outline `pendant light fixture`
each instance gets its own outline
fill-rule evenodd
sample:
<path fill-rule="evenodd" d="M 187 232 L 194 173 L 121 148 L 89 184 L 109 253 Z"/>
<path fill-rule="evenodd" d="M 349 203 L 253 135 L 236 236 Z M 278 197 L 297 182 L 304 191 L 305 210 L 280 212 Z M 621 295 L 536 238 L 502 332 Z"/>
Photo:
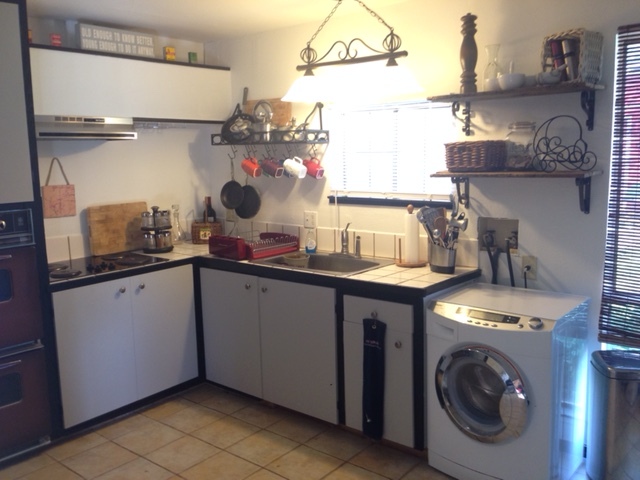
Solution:
<path fill-rule="evenodd" d="M 390 31 L 382 41 L 382 50 L 375 49 L 358 37 L 347 42 L 340 40 L 336 41 L 323 56 L 319 57 L 317 52 L 311 45 L 325 25 L 329 22 L 344 0 L 337 0 L 337 3 L 312 36 L 300 53 L 300 57 L 304 63 L 295 67 L 299 71 L 303 71 L 304 75 L 296 80 L 282 99 L 282 101 L 312 103 L 321 101 L 336 102 L 345 102 L 363 100 L 375 100 L 381 96 L 402 95 L 421 92 L 422 89 L 408 69 L 399 65 L 395 59 L 408 56 L 408 52 L 400 49 L 402 43 L 400 38 L 383 19 L 360 0 L 354 0 Z M 358 56 L 362 45 L 369 50 L 370 54 Z M 337 59 L 329 58 L 332 52 Z"/>

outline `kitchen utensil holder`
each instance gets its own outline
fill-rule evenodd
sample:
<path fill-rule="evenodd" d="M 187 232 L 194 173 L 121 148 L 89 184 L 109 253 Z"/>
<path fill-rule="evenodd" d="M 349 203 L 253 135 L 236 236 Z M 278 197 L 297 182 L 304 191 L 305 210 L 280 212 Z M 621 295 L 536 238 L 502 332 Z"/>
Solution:
<path fill-rule="evenodd" d="M 447 169 L 452 172 L 485 171 L 496 171 L 504 169 L 506 160 L 506 141 L 502 140 L 487 140 L 483 141 L 459 142 L 449 143 L 445 144 Z"/>
<path fill-rule="evenodd" d="M 429 247 L 429 260 L 430 270 L 436 273 L 453 274 L 455 270 L 456 253 L 456 249 L 448 249 L 430 242 Z"/>

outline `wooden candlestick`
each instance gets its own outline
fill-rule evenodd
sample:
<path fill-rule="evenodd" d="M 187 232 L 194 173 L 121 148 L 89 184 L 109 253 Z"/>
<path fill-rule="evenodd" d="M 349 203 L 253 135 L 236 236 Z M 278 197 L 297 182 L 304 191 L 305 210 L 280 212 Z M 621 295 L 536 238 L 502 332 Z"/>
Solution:
<path fill-rule="evenodd" d="M 475 67 L 477 62 L 478 54 L 477 46 L 473 35 L 477 32 L 475 22 L 478 17 L 469 13 L 462 17 L 462 31 L 463 39 L 460 51 L 460 59 L 462 68 L 460 93 L 464 94 L 477 92 Z"/>

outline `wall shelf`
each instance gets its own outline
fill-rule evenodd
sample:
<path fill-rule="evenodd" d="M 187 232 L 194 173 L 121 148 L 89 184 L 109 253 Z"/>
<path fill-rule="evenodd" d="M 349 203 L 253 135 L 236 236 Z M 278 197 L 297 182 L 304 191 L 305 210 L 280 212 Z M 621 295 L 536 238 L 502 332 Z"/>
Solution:
<path fill-rule="evenodd" d="M 591 182 L 591 177 L 602 175 L 602 171 L 562 171 L 548 172 L 526 171 L 501 171 L 479 172 L 457 172 L 441 171 L 431 175 L 431 177 L 450 177 L 452 182 L 456 184 L 457 193 L 461 203 L 465 208 L 469 208 L 470 198 L 469 178 L 547 178 L 551 179 L 558 178 L 571 178 L 575 179 L 575 183 L 578 187 L 580 211 L 586 214 L 590 212 Z"/>
<path fill-rule="evenodd" d="M 594 127 L 595 105 L 595 91 L 604 89 L 604 85 L 593 85 L 576 82 L 566 82 L 553 85 L 542 85 L 526 87 L 503 91 L 479 92 L 472 94 L 452 94 L 428 97 L 431 102 L 452 103 L 452 114 L 463 122 L 463 132 L 468 136 L 472 134 L 471 125 L 471 102 L 501 99 L 508 99 L 558 94 L 581 93 L 581 106 L 587 117 L 586 123 L 587 129 L 591 131 Z M 462 117 L 457 116 L 460 112 Z"/>

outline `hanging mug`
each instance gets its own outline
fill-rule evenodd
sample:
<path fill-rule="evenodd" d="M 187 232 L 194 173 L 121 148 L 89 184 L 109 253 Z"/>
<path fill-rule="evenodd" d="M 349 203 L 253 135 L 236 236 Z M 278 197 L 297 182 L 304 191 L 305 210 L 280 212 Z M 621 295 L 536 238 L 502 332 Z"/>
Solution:
<path fill-rule="evenodd" d="M 277 161 L 271 158 L 269 158 L 262 161 L 261 164 L 262 169 L 265 174 L 275 178 L 279 178 L 283 175 L 284 169 Z"/>
<path fill-rule="evenodd" d="M 303 160 L 304 165 L 307 169 L 307 175 L 316 179 L 321 179 L 324 175 L 324 168 L 320 165 L 320 161 L 316 157 Z"/>
<path fill-rule="evenodd" d="M 262 169 L 258 163 L 257 159 L 253 157 L 249 157 L 244 159 L 241 163 L 241 167 L 249 176 L 254 177 L 259 177 L 262 173 Z"/>
<path fill-rule="evenodd" d="M 301 179 L 305 177 L 307 173 L 307 168 L 299 157 L 293 157 L 293 159 L 286 159 L 283 163 L 284 168 L 287 173 L 292 177 Z"/>

